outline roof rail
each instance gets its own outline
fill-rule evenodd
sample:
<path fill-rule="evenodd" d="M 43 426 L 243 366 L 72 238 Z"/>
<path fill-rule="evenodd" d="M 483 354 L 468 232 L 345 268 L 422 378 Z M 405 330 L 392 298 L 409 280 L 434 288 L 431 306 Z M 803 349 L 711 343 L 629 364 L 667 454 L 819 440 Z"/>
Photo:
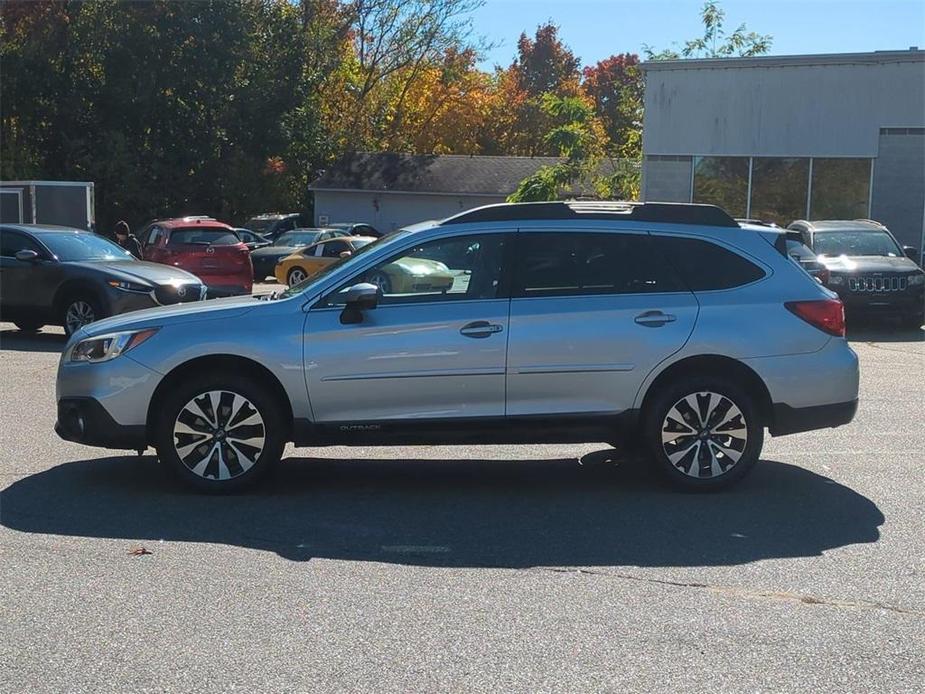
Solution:
<path fill-rule="evenodd" d="M 865 218 L 858 218 L 852 221 L 861 222 L 865 222 L 873 224 L 880 227 L 884 227 L 883 223 L 876 220 Z"/>
<path fill-rule="evenodd" d="M 485 206 L 460 213 L 443 221 L 441 225 L 486 222 L 532 220 L 596 219 L 611 220 L 622 217 L 634 221 L 714 226 L 739 228 L 739 224 L 725 211 L 713 205 L 682 203 L 594 201 L 566 201 L 562 202 L 504 203 Z"/>

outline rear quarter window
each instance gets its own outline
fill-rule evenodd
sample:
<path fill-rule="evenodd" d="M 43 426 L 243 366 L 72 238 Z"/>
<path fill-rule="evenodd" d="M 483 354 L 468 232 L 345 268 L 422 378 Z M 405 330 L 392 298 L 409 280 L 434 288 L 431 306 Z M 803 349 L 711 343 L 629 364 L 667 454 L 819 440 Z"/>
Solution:
<path fill-rule="evenodd" d="M 654 236 L 656 242 L 662 253 L 676 270 L 691 291 L 704 291 L 728 289 L 745 285 L 763 278 L 765 274 L 764 270 L 747 259 L 714 243 L 704 240 L 678 237 Z"/>

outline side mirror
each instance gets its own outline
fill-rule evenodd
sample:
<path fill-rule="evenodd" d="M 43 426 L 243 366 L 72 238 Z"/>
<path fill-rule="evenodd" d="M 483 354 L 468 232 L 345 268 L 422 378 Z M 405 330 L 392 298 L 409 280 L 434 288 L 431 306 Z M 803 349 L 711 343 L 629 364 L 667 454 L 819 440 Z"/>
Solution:
<path fill-rule="evenodd" d="M 347 258 L 351 256 L 352 252 L 348 250 L 347 250 L 340 252 L 339 257 L 342 258 Z"/>
<path fill-rule="evenodd" d="M 18 261 L 33 263 L 37 262 L 40 258 L 39 254 L 36 251 L 28 249 L 24 249 L 16 252 L 15 257 Z"/>
<path fill-rule="evenodd" d="M 918 261 L 919 257 L 919 253 L 918 249 L 912 246 L 905 245 L 902 247 L 906 256 L 910 259 L 914 261 Z"/>
<path fill-rule="evenodd" d="M 340 323 L 345 324 L 357 324 L 363 322 L 363 311 L 370 310 L 377 307 L 379 298 L 379 290 L 375 285 L 368 283 L 360 283 L 349 288 L 346 293 L 345 306 L 340 317 Z"/>

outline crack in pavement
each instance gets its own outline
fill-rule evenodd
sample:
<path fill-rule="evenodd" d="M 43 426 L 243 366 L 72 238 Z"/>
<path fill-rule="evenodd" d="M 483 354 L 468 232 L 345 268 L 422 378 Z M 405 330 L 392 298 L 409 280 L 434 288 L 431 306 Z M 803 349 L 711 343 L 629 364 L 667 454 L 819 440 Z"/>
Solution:
<path fill-rule="evenodd" d="M 720 586 L 697 582 L 676 581 L 667 579 L 650 578 L 624 573 L 575 568 L 553 567 L 537 567 L 538 571 L 563 574 L 582 574 L 633 581 L 650 584 L 684 588 L 703 589 L 720 594 L 753 599 L 757 598 L 793 602 L 809 605 L 817 605 L 842 608 L 878 609 L 905 615 L 918 616 L 925 616 L 925 611 L 906 608 L 876 601 L 862 600 L 848 600 L 821 598 L 811 595 L 777 591 L 763 591 L 731 586 Z"/>

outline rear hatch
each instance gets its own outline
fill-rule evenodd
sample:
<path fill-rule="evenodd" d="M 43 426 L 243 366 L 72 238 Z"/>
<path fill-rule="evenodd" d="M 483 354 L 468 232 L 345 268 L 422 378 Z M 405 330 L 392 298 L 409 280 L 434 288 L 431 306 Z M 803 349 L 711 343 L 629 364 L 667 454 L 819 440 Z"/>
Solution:
<path fill-rule="evenodd" d="M 245 267 L 249 265 L 249 252 L 246 247 L 231 230 L 213 227 L 190 226 L 173 228 L 167 246 L 174 264 L 196 275 L 236 275 L 244 271 Z"/>

